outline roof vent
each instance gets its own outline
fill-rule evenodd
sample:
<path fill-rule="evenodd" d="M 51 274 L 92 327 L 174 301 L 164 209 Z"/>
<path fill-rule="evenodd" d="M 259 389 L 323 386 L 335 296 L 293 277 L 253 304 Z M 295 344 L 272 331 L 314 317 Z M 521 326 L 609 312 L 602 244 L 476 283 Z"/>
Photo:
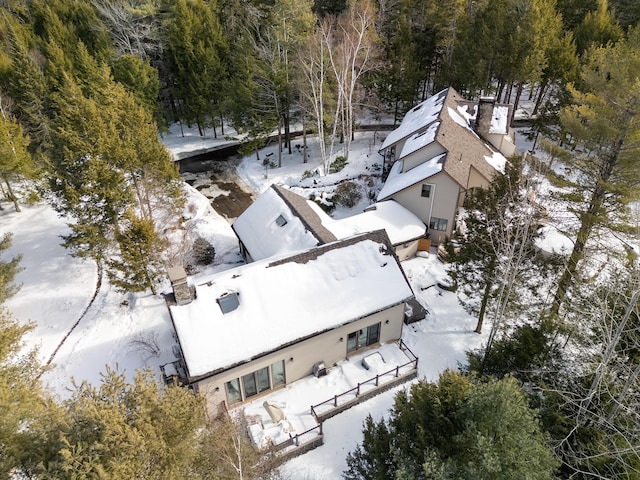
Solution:
<path fill-rule="evenodd" d="M 239 298 L 237 292 L 229 292 L 218 298 L 217 301 L 221 309 L 223 314 L 231 312 L 239 307 Z"/>

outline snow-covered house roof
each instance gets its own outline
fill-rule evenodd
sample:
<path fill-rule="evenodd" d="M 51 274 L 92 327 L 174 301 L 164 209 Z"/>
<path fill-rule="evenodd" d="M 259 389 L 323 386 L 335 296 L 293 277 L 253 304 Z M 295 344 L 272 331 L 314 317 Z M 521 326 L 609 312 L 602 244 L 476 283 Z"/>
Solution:
<path fill-rule="evenodd" d="M 187 305 L 170 307 L 171 316 L 191 381 L 213 375 L 278 349 L 402 303 L 414 295 L 396 258 L 385 231 L 378 231 L 323 245 L 292 256 L 255 262 L 217 274 L 207 281 L 196 286 L 197 298 Z"/>
<path fill-rule="evenodd" d="M 497 170 L 503 173 L 506 158 L 477 133 L 476 119 L 479 106 L 463 98 L 451 87 L 436 94 L 424 102 L 418 112 L 409 111 L 399 127 L 388 136 L 381 149 L 383 150 L 404 141 L 401 152 L 396 152 L 396 161 L 382 190 L 378 196 L 378 201 L 385 200 L 394 194 L 419 182 L 443 170 L 464 189 L 468 185 L 469 171 L 472 167 L 487 179 L 491 179 Z M 509 123 L 511 112 L 511 106 L 490 103 L 491 112 L 490 125 L 485 126 L 487 133 L 505 135 L 509 134 Z M 437 143 L 441 151 L 445 149 L 446 155 L 425 158 L 422 163 L 406 171 L 403 163 L 399 164 L 404 158 Z M 424 108 L 428 115 L 418 115 Z"/>
<path fill-rule="evenodd" d="M 408 111 L 405 115 L 399 126 L 386 137 L 380 149 L 381 152 L 423 131 L 434 122 L 441 121 L 453 120 L 461 126 L 472 131 L 478 131 L 476 121 L 478 110 L 478 104 L 465 99 L 453 88 L 449 87 L 435 94 Z M 495 103 L 491 98 L 491 116 L 487 130 L 489 134 L 508 135 L 510 130 L 510 121 L 513 113 L 512 105 Z M 452 110 L 459 115 L 451 115 Z M 449 111 L 449 118 L 444 114 Z M 488 101 L 484 97 L 481 101 Z"/>
<path fill-rule="evenodd" d="M 357 234 L 384 229 L 393 245 L 398 245 L 424 236 L 427 229 L 423 221 L 407 209 L 393 200 L 389 200 L 371 205 L 363 213 L 330 222 L 325 226 L 338 238 L 343 239 Z"/>
<path fill-rule="evenodd" d="M 400 154 L 397 158 L 399 160 L 408 155 L 434 142 L 438 130 L 441 122 L 433 122 L 428 128 L 417 133 L 408 138 L 405 143 Z"/>
<path fill-rule="evenodd" d="M 232 226 L 233 229 L 253 260 L 259 260 L 282 254 L 305 250 L 326 243 L 335 241 L 336 237 L 322 225 L 321 220 L 305 199 L 285 188 L 274 184 L 266 191 L 236 219 Z"/>
<path fill-rule="evenodd" d="M 397 193 L 418 183 L 442 171 L 447 157 L 446 153 L 440 154 L 403 173 L 403 162 L 400 160 L 395 162 L 390 171 L 386 181 L 379 193 L 377 198 L 378 202 L 388 199 Z"/>
<path fill-rule="evenodd" d="M 417 132 L 437 119 L 440 114 L 444 101 L 449 89 L 444 89 L 414 107 L 406 113 L 400 125 L 388 135 L 381 146 L 380 150 L 384 150 L 392 145 Z"/>
<path fill-rule="evenodd" d="M 335 221 L 314 202 L 305 198 L 282 186 L 272 185 L 236 221 L 232 226 L 238 237 L 250 254 L 253 260 L 259 260 L 273 256 L 302 251 L 313 247 L 358 234 L 384 229 L 394 246 L 423 236 L 427 228 L 420 219 L 403 206 L 393 201 L 378 203 L 369 207 L 362 213 Z M 287 223 L 280 227 L 276 220 L 282 214 Z M 426 170 L 423 166 L 420 171 Z"/>

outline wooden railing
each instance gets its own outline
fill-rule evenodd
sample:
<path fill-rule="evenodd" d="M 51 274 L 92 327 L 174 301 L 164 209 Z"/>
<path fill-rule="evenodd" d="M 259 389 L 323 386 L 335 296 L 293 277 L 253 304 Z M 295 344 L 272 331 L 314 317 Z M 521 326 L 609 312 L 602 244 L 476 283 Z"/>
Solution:
<path fill-rule="evenodd" d="M 399 384 L 417 375 L 418 358 L 400 339 L 399 347 L 408 356 L 409 361 L 385 372 L 358 383 L 356 387 L 337 395 L 325 401 L 310 407 L 311 412 L 318 425 L 296 435 L 289 434 L 289 438 L 276 444 L 272 444 L 271 448 L 282 457 L 288 459 L 306 452 L 323 444 L 323 421 L 357 403 L 354 399 L 370 396 L 380 393 L 387 387 L 395 384 L 393 380 L 397 379 Z M 318 412 L 319 407 L 330 406 L 330 412 Z M 349 400 L 345 400 L 339 405 L 339 401 L 350 395 L 353 397 Z M 381 385 L 381 380 L 388 376 L 392 378 Z M 291 446 L 297 447 L 286 452 L 282 451 Z M 364 393 L 362 389 L 367 386 L 373 386 Z M 318 432 L 312 437 L 312 432 Z"/>
<path fill-rule="evenodd" d="M 345 398 L 350 397 L 352 399 L 360 396 L 364 387 L 372 385 L 374 390 L 380 387 L 380 381 L 386 377 L 397 378 L 406 373 L 412 372 L 417 370 L 418 363 L 418 359 L 401 339 L 398 343 L 400 347 L 411 360 L 394 368 L 358 383 L 355 387 L 342 393 L 334 395 L 333 397 L 310 407 L 312 414 L 320 424 L 321 422 L 322 413 L 318 411 L 319 408 L 328 406 L 330 410 L 338 407 L 340 401 L 346 402 Z"/>
<path fill-rule="evenodd" d="M 317 425 L 305 431 L 298 434 L 293 435 L 289 432 L 289 439 L 288 439 L 276 444 L 273 444 L 273 449 L 277 452 L 282 450 L 289 446 L 294 446 L 299 447 L 302 443 L 310 441 L 308 440 L 304 440 L 301 442 L 302 437 L 310 437 L 312 432 L 317 431 L 316 435 L 323 435 L 322 423 L 318 423 Z"/>

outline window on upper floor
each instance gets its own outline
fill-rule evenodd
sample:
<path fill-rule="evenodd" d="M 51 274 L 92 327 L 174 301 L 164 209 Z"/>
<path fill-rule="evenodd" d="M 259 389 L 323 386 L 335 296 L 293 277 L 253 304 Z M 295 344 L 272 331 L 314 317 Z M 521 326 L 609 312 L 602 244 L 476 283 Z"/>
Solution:
<path fill-rule="evenodd" d="M 429 228 L 432 230 L 445 231 L 447 230 L 448 221 L 445 219 L 438 218 L 434 217 L 431 217 L 429 224 Z"/>

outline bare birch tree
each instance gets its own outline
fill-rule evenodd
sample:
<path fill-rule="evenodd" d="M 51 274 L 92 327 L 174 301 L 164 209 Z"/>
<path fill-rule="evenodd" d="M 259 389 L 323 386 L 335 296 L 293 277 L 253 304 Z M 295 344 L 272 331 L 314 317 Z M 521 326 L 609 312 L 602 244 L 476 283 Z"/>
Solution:
<path fill-rule="evenodd" d="M 532 272 L 541 270 L 534 244 L 537 235 L 541 212 L 537 197 L 537 185 L 534 172 L 522 175 L 522 161 L 517 158 L 512 158 L 507 168 L 507 173 L 494 179 L 488 189 L 479 190 L 469 195 L 465 204 L 466 210 L 463 232 L 458 238 L 459 248 L 450 252 L 452 262 L 450 273 L 455 283 L 461 285 L 460 299 L 467 310 L 478 316 L 475 333 L 481 333 L 485 318 L 489 319 L 491 328 L 485 351 L 485 360 L 490 351 L 495 338 L 504 329 L 506 321 L 513 313 L 523 309 L 521 298 L 535 277 Z"/>
<path fill-rule="evenodd" d="M 344 156 L 348 158 L 350 144 L 353 138 L 355 123 L 355 106 L 361 103 L 358 94 L 361 89 L 362 76 L 375 67 L 377 35 L 375 29 L 376 13 L 373 3 L 369 0 L 357 0 L 351 4 L 347 12 L 338 18 L 334 39 L 329 39 L 333 48 L 329 48 L 329 54 L 338 92 L 336 108 L 338 113 L 341 135 L 344 140 Z"/>
<path fill-rule="evenodd" d="M 571 306 L 573 321 L 579 324 L 582 334 L 573 336 L 565 349 L 566 363 L 560 375 L 548 377 L 551 387 L 545 395 L 550 398 L 554 395 L 559 398 L 560 410 L 564 416 L 562 434 L 556 438 L 556 448 L 572 477 L 612 479 L 637 477 L 640 473 L 640 289 L 640 272 L 636 266 L 613 275 L 611 280 L 594 288 L 589 295 Z"/>
<path fill-rule="evenodd" d="M 137 55 L 144 59 L 152 57 L 159 53 L 161 48 L 158 33 L 160 22 L 157 14 L 160 3 L 156 0 L 93 0 L 93 4 L 104 20 L 117 51 L 121 54 L 128 54 Z"/>
<path fill-rule="evenodd" d="M 275 459 L 270 452 L 258 450 L 243 432 L 242 415 L 232 417 L 227 415 L 211 421 L 208 425 L 205 433 L 206 455 L 202 462 L 210 465 L 211 478 L 218 478 L 244 480 L 265 480 L 278 478 Z"/>
<path fill-rule="evenodd" d="M 332 36 L 333 23 L 329 17 L 320 20 L 314 31 L 309 37 L 304 47 L 300 51 L 298 60 L 303 72 L 305 84 L 302 88 L 303 96 L 310 107 L 315 123 L 318 139 L 321 166 L 324 174 L 328 173 L 328 168 L 331 155 L 333 142 L 331 141 L 329 151 L 327 149 L 327 141 L 328 135 L 326 129 L 327 123 L 332 124 L 333 122 L 328 111 L 328 106 L 330 94 L 328 75 L 329 69 L 328 46 L 326 40 Z"/>

